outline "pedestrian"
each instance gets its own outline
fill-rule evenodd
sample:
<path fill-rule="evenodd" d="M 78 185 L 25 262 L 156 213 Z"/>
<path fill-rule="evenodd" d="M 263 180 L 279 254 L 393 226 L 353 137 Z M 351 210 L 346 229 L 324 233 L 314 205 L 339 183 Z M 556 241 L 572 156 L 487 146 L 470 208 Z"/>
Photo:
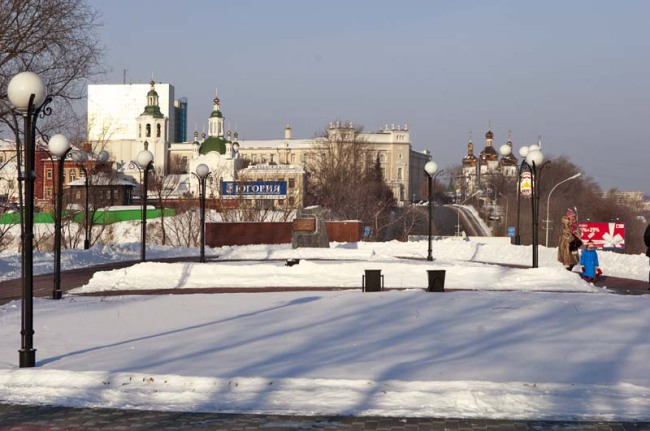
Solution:
<path fill-rule="evenodd" d="M 582 244 L 580 231 L 576 219 L 575 211 L 569 209 L 561 219 L 562 226 L 558 246 L 558 261 L 562 263 L 567 270 L 572 271 L 573 267 L 579 262 L 579 256 L 578 252 Z"/>
<path fill-rule="evenodd" d="M 580 258 L 580 263 L 582 271 L 582 278 L 586 281 L 591 282 L 595 280 L 603 274 L 599 266 L 598 256 L 593 242 L 590 239 L 586 244 Z"/>
<path fill-rule="evenodd" d="M 647 248 L 646 253 L 646 257 L 647 255 L 650 259 L 650 223 L 646 228 L 644 235 L 644 241 Z M 649 284 L 650 282 L 650 271 L 649 273 Z"/>

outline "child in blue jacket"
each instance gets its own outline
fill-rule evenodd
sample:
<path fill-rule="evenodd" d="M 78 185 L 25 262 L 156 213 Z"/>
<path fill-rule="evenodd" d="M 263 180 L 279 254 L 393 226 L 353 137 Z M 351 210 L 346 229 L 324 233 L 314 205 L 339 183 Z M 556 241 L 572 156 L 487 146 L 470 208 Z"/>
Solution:
<path fill-rule="evenodd" d="M 585 248 L 581 254 L 580 263 L 582 271 L 582 277 L 585 281 L 592 282 L 603 274 L 599 267 L 599 263 L 597 253 L 593 242 L 591 240 L 586 243 Z"/>

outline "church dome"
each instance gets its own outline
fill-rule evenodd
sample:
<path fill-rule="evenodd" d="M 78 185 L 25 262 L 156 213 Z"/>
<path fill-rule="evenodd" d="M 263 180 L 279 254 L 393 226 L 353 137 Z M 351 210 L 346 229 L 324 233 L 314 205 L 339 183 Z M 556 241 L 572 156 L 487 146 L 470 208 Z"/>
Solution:
<path fill-rule="evenodd" d="M 498 158 L 498 154 L 496 150 L 491 146 L 487 146 L 481 151 L 480 156 L 482 160 L 497 160 Z"/>
<path fill-rule="evenodd" d="M 226 140 L 222 137 L 211 136 L 204 140 L 199 149 L 199 152 L 201 155 L 210 153 L 211 152 L 217 152 L 220 154 L 226 154 Z"/>
<path fill-rule="evenodd" d="M 488 139 L 493 139 L 493 132 L 490 130 L 488 130 L 485 135 L 485 138 Z"/>

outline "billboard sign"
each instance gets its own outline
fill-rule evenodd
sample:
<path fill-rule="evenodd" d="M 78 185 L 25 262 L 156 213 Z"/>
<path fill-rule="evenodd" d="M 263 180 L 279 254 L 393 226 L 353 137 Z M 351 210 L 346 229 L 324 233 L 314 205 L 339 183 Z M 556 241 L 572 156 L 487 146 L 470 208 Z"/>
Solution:
<path fill-rule="evenodd" d="M 585 243 L 590 240 L 593 242 L 596 248 L 608 250 L 623 250 L 625 247 L 625 224 L 621 222 L 581 222 L 577 225 L 581 228 L 581 240 Z"/>
<path fill-rule="evenodd" d="M 520 192 L 522 197 L 529 198 L 532 196 L 532 177 L 531 172 L 525 171 L 521 173 L 520 182 Z"/>
<path fill-rule="evenodd" d="M 264 199 L 282 199 L 286 198 L 287 190 L 287 185 L 286 181 L 253 181 L 245 182 L 223 181 L 221 184 L 221 195 L 223 198 Z"/>

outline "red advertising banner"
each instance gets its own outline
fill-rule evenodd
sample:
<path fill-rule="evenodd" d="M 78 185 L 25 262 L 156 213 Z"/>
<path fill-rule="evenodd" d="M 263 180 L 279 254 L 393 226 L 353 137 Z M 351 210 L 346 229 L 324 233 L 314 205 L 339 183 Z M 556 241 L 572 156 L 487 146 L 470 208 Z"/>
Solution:
<path fill-rule="evenodd" d="M 590 240 L 593 242 L 596 248 L 605 249 L 614 249 L 621 250 L 625 248 L 625 224 L 621 222 L 579 222 L 579 226 L 581 230 L 581 238 L 584 244 L 585 243 Z"/>

